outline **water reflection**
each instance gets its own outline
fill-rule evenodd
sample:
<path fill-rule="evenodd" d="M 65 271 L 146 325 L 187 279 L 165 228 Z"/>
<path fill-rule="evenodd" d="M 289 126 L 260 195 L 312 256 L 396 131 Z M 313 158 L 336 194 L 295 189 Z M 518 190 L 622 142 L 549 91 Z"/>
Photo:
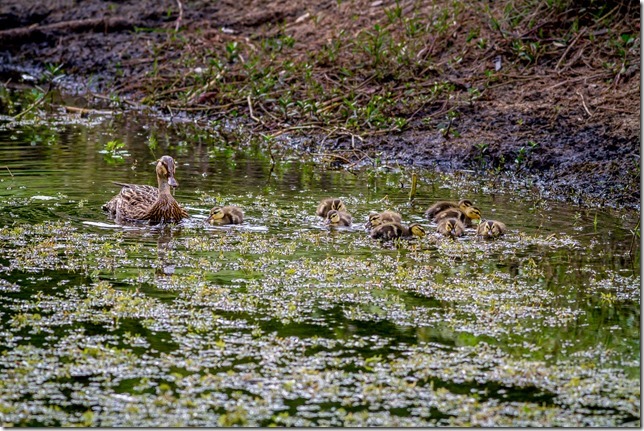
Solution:
<path fill-rule="evenodd" d="M 157 255 L 158 259 L 155 273 L 159 276 L 170 276 L 174 274 L 176 265 L 172 258 L 168 256 L 168 252 L 172 250 L 173 246 L 172 244 L 173 230 L 170 226 L 165 226 L 158 230 L 159 235 L 157 239 Z M 180 234 L 180 227 L 177 233 Z"/>

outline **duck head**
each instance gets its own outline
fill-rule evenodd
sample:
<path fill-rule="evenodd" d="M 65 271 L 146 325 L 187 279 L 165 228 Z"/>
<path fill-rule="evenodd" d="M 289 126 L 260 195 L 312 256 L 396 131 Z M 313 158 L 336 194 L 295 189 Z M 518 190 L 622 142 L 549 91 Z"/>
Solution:
<path fill-rule="evenodd" d="M 166 180 L 169 185 L 174 188 L 178 187 L 178 183 L 175 178 L 175 164 L 174 159 L 170 156 L 164 154 L 157 162 L 156 171 L 158 178 Z"/>

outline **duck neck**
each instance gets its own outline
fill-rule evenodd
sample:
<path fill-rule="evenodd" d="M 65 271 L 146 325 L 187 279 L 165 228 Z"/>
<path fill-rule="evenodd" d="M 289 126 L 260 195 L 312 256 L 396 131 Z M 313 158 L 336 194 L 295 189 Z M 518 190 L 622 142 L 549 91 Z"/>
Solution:
<path fill-rule="evenodd" d="M 165 197 L 169 196 L 172 196 L 171 192 L 171 188 L 167 180 L 163 178 L 159 177 L 158 178 L 159 197 L 163 196 Z"/>

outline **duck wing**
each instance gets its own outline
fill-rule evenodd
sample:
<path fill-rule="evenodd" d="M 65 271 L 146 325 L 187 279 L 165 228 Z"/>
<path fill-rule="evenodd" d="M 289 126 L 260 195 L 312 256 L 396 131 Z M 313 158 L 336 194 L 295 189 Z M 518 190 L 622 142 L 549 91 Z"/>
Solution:
<path fill-rule="evenodd" d="M 122 183 L 114 183 L 122 187 L 121 191 L 113 198 L 103 206 L 103 209 L 109 213 L 112 217 L 135 220 L 140 220 L 157 201 L 159 196 L 159 192 L 158 188 L 152 186 Z"/>

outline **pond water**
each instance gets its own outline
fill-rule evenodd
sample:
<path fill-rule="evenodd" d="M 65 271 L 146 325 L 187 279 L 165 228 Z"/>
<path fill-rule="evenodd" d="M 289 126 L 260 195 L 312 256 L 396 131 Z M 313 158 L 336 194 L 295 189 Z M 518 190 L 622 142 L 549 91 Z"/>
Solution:
<path fill-rule="evenodd" d="M 411 170 L 379 164 L 351 171 L 329 169 L 325 161 L 305 159 L 276 145 L 273 150 L 275 165 L 257 137 L 237 133 L 230 143 L 188 122 L 163 122 L 136 114 L 76 119 L 54 113 L 20 122 L 0 120 L 0 417 L 3 426 L 228 426 L 232 425 L 431 426 L 640 426 L 640 242 L 633 234 L 638 216 L 614 211 L 587 210 L 541 199 L 533 193 L 500 187 L 499 181 L 469 171 L 451 175 L 418 170 L 419 186 L 413 205 L 409 201 Z M 176 198 L 192 216 L 177 226 L 117 226 L 102 213 L 101 206 L 119 190 L 111 181 L 155 184 L 154 161 L 164 153 L 173 156 L 178 165 Z M 456 241 L 436 236 L 422 212 L 435 200 L 466 198 L 473 200 L 485 216 L 505 221 L 510 232 L 496 241 L 477 240 L 472 233 Z M 372 240 L 362 227 L 370 210 L 399 210 L 406 222 L 420 221 L 430 233 L 424 238 L 391 243 Z M 354 217 L 353 228 L 328 230 L 314 213 L 320 198 L 341 197 Z M 214 204 L 236 204 L 244 209 L 246 220 L 240 227 L 209 227 L 203 222 Z"/>

